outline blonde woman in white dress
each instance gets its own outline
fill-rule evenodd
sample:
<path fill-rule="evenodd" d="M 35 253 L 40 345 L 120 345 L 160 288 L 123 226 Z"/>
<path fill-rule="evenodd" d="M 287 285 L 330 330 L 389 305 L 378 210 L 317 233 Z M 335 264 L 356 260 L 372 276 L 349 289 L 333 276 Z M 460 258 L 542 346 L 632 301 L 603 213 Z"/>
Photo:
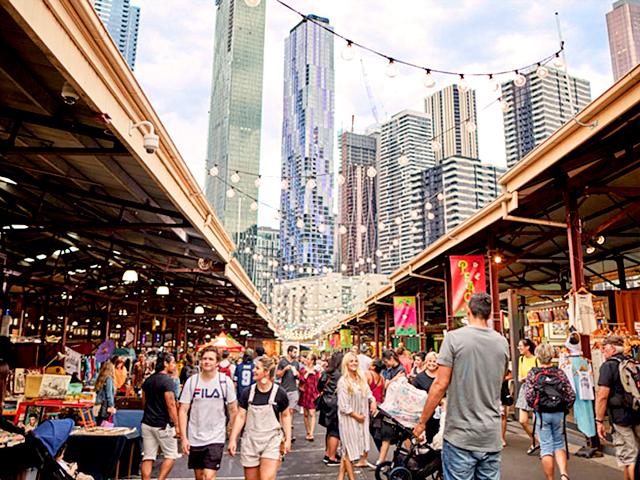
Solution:
<path fill-rule="evenodd" d="M 366 381 L 364 375 L 360 369 L 357 356 L 350 352 L 345 355 L 341 367 L 342 375 L 337 384 L 338 408 L 338 416 L 341 441 L 343 445 L 343 451 L 338 480 L 344 480 L 345 472 L 350 480 L 354 480 L 353 462 L 362 457 L 364 453 L 369 451 L 370 447 L 369 420 L 369 410 L 374 416 L 377 412 L 377 404 Z"/>

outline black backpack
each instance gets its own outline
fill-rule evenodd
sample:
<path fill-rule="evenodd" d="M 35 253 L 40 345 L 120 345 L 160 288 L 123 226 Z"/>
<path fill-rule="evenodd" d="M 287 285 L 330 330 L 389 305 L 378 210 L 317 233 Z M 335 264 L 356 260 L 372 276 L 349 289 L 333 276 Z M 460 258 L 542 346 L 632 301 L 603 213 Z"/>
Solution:
<path fill-rule="evenodd" d="M 535 378 L 535 384 L 537 389 L 537 393 L 534 405 L 534 411 L 544 413 L 549 413 L 566 412 L 569 408 L 563 392 L 564 388 L 562 379 L 559 373 L 550 370 L 546 368 L 534 368 Z"/>

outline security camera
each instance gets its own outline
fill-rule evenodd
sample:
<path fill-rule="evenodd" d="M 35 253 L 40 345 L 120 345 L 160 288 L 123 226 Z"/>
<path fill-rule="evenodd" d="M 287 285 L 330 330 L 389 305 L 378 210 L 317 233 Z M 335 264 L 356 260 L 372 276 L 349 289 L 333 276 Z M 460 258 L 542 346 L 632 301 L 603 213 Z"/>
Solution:
<path fill-rule="evenodd" d="M 148 125 L 150 132 L 143 135 L 143 145 L 147 153 L 151 154 L 155 153 L 159 146 L 159 136 L 155 134 L 153 124 L 150 122 L 145 120 L 134 124 L 132 121 L 130 125 L 129 135 L 132 136 L 134 128 L 137 128 L 143 125 Z"/>
<path fill-rule="evenodd" d="M 61 95 L 66 105 L 74 105 L 77 101 L 79 99 L 79 95 L 75 91 L 66 81 L 63 85 L 61 92 Z"/>
<path fill-rule="evenodd" d="M 149 154 L 153 154 L 158 149 L 159 145 L 159 136 L 154 134 L 149 133 L 149 134 L 144 135 L 143 139 L 143 143 L 144 147 Z"/>

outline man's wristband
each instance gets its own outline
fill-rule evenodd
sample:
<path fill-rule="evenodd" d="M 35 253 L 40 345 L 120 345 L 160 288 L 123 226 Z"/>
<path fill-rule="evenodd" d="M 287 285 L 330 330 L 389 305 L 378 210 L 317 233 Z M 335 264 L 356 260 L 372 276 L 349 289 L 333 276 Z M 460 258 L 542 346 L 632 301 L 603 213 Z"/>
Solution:
<path fill-rule="evenodd" d="M 595 419 L 595 422 L 598 423 L 604 423 L 604 421 L 602 420 Z"/>

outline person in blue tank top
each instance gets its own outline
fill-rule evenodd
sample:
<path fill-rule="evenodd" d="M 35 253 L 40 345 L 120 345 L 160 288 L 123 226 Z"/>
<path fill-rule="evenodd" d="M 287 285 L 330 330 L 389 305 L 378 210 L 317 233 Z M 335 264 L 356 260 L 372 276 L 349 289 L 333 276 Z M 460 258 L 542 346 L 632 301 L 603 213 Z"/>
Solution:
<path fill-rule="evenodd" d="M 250 386 L 255 382 L 253 378 L 253 369 L 254 365 L 252 355 L 247 353 L 245 353 L 241 364 L 237 365 L 234 375 L 233 380 L 236 386 L 237 390 L 238 396 L 240 396 L 244 390 Z"/>

